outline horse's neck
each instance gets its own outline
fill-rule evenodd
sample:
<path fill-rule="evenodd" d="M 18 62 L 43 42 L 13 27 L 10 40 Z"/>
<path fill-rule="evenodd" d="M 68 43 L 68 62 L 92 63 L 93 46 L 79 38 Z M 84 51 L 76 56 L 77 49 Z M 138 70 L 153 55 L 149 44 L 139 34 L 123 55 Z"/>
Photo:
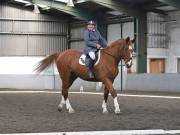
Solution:
<path fill-rule="evenodd" d="M 106 48 L 104 50 L 113 56 L 117 63 L 118 64 L 121 58 L 120 52 L 121 54 L 120 49 L 119 47 L 121 46 L 117 45 L 111 45 Z"/>

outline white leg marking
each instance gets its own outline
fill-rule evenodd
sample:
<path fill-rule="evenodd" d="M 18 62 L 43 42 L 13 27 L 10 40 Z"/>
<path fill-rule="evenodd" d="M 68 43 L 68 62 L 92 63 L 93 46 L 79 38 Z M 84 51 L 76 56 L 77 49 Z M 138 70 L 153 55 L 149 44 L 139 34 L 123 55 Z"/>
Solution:
<path fill-rule="evenodd" d="M 103 114 L 107 114 L 108 112 L 107 107 L 107 105 L 104 99 L 102 105 L 103 110 Z"/>
<path fill-rule="evenodd" d="M 63 106 L 66 104 L 64 97 L 63 95 L 61 98 L 61 101 L 59 105 L 58 106 L 58 110 L 61 111 L 62 111 Z"/>
<path fill-rule="evenodd" d="M 115 113 L 118 114 L 122 113 L 121 112 L 119 106 L 119 104 L 116 96 L 114 99 L 114 101 Z"/>
<path fill-rule="evenodd" d="M 69 112 L 70 113 L 74 113 L 75 112 L 73 108 L 72 108 L 68 98 L 66 100 L 66 107 Z"/>

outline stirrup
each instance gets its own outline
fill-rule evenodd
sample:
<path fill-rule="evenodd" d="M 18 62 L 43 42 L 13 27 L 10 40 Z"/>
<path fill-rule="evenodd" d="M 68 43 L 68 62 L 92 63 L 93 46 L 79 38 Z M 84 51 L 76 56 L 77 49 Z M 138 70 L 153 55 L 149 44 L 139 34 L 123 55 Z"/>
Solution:
<path fill-rule="evenodd" d="M 96 78 L 95 77 L 92 71 L 89 71 L 88 75 L 90 79 Z"/>

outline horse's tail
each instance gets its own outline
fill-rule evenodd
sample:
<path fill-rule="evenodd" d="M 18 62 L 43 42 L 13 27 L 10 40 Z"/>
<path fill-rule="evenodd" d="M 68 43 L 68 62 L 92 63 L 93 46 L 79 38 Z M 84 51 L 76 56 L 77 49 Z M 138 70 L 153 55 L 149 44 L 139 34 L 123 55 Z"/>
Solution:
<path fill-rule="evenodd" d="M 53 54 L 40 61 L 37 66 L 34 70 L 35 72 L 39 74 L 40 73 L 47 68 L 54 62 L 55 62 L 55 61 L 59 55 L 56 53 L 54 54 Z"/>

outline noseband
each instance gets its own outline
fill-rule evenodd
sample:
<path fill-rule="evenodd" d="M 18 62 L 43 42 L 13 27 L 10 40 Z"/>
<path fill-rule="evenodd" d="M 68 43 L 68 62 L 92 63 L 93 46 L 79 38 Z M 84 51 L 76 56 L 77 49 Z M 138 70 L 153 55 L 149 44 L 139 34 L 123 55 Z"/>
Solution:
<path fill-rule="evenodd" d="M 132 64 L 133 51 L 133 50 L 132 46 L 129 46 L 129 50 L 131 55 L 131 57 L 127 62 L 126 60 L 125 64 L 127 68 L 131 68 Z"/>
<path fill-rule="evenodd" d="M 131 68 L 132 64 L 132 58 L 130 58 L 130 60 L 125 62 L 125 64 L 127 68 Z"/>

